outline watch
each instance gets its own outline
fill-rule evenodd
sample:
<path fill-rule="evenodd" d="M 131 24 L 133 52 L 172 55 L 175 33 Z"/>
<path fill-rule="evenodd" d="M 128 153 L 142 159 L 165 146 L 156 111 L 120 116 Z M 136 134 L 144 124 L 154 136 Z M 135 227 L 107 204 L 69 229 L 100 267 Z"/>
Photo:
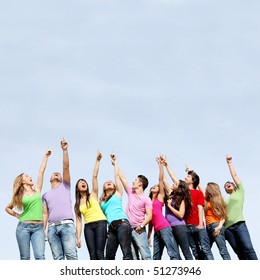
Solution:
<path fill-rule="evenodd" d="M 141 224 L 140 227 L 142 229 L 145 227 Z"/>

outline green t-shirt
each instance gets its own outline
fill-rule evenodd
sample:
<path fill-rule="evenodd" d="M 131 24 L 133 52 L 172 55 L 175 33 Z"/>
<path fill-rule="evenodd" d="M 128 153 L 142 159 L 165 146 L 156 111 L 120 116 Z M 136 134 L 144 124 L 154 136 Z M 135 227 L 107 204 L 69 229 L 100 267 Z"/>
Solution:
<path fill-rule="evenodd" d="M 237 187 L 236 191 L 232 193 L 228 199 L 226 200 L 227 212 L 228 217 L 225 223 L 225 227 L 227 228 L 233 225 L 238 222 L 243 221 L 245 221 L 243 214 L 244 194 L 244 189 L 242 184 L 241 181 L 238 185 L 237 183 Z"/>
<path fill-rule="evenodd" d="M 42 199 L 40 193 L 36 192 L 35 193 L 35 194 L 31 196 L 23 196 L 22 200 L 23 210 L 22 214 L 20 216 L 19 220 L 22 221 L 28 221 L 33 220 L 42 221 L 43 219 L 43 206 Z"/>

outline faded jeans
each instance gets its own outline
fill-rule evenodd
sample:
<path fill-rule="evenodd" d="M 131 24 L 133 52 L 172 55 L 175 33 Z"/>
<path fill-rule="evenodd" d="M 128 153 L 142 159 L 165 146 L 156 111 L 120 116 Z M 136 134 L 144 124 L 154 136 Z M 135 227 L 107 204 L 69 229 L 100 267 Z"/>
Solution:
<path fill-rule="evenodd" d="M 64 260 L 65 258 L 68 260 L 76 260 L 78 259 L 76 246 L 76 233 L 75 226 L 72 222 L 68 224 L 64 224 L 51 226 L 48 227 L 48 240 L 54 260 Z"/>
<path fill-rule="evenodd" d="M 20 221 L 17 226 L 16 231 L 16 238 L 17 240 L 20 253 L 20 259 L 23 260 L 30 260 L 30 242 L 32 245 L 35 260 L 44 260 L 45 258 L 45 242 L 43 224 L 35 223 L 28 223 L 22 222 Z"/>

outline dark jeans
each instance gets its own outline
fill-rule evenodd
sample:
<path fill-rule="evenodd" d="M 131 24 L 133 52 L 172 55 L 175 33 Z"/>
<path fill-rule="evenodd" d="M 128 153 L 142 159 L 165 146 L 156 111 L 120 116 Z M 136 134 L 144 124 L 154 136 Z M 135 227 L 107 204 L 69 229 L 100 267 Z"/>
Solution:
<path fill-rule="evenodd" d="M 193 255 L 196 260 L 212 260 L 214 259 L 213 255 L 211 251 L 209 238 L 206 229 L 204 228 L 199 229 L 197 226 L 193 225 L 187 225 L 187 230 L 190 248 L 191 248 Z"/>
<path fill-rule="evenodd" d="M 105 259 L 104 254 L 105 247 L 107 234 L 107 221 L 103 220 L 102 221 L 92 222 L 84 225 L 84 234 L 86 243 L 90 257 L 90 260 L 103 260 Z"/>
<path fill-rule="evenodd" d="M 258 260 L 256 253 L 253 247 L 248 229 L 245 222 L 239 222 L 235 224 L 227 228 L 226 227 L 225 234 L 226 240 L 227 240 L 234 251 L 237 255 L 240 261 L 241 260 Z"/>
<path fill-rule="evenodd" d="M 178 246 L 180 246 L 182 252 L 185 259 L 188 260 L 193 260 L 193 257 L 189 246 L 189 242 L 187 233 L 187 229 L 186 225 L 180 225 L 176 226 L 172 226 L 172 232 L 176 242 Z"/>
<path fill-rule="evenodd" d="M 112 225 L 109 226 L 108 233 L 106 249 L 106 260 L 115 260 L 115 259 L 116 254 L 119 244 L 122 251 L 123 256 L 123 260 L 133 260 L 133 257 L 131 249 L 132 232 L 132 228 L 127 220 L 124 220 L 114 228 Z"/>

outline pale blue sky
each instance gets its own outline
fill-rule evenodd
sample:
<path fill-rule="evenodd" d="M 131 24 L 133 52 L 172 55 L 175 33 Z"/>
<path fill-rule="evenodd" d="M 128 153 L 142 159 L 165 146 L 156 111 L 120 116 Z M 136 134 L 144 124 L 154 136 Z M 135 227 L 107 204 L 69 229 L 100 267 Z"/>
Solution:
<path fill-rule="evenodd" d="M 51 1 L 0 1 L 0 91 L 1 159 L 0 204 L 1 210 L 0 259 L 20 259 L 15 236 L 16 220 L 3 211 L 11 198 L 13 179 L 22 172 L 28 173 L 36 181 L 38 171 L 45 149 L 50 148 L 53 152 L 46 169 L 43 193 L 50 188 L 49 179 L 52 172 L 61 170 L 62 155 L 59 143 L 62 137 L 68 139 L 72 181 L 72 199 L 74 203 L 74 188 L 77 178 L 84 177 L 90 182 L 97 149 L 103 153 L 100 172 L 100 192 L 104 180 L 113 179 L 113 170 L 109 160 L 109 154 L 112 150 L 117 154 L 120 166 L 130 183 L 139 174 L 145 174 L 152 185 L 157 182 L 158 174 L 155 157 L 164 153 L 178 177 L 184 178 L 185 163 L 197 171 L 203 184 L 213 180 L 222 187 L 224 182 L 230 178 L 225 159 L 226 154 L 232 155 L 234 164 L 246 190 L 244 213 L 255 249 L 260 255 L 259 225 L 256 211 L 260 194 L 257 180 L 260 164 L 259 154 L 260 62 L 260 5 L 259 1 L 159 0 L 141 1 L 69 1 L 65 0 Z M 79 259 L 89 259 L 85 244 L 79 251 Z M 217 248 L 212 248 L 215 258 L 220 259 Z M 49 247 L 47 243 L 46 258 L 51 259 Z M 230 248 L 231 257 L 236 258 Z"/>

